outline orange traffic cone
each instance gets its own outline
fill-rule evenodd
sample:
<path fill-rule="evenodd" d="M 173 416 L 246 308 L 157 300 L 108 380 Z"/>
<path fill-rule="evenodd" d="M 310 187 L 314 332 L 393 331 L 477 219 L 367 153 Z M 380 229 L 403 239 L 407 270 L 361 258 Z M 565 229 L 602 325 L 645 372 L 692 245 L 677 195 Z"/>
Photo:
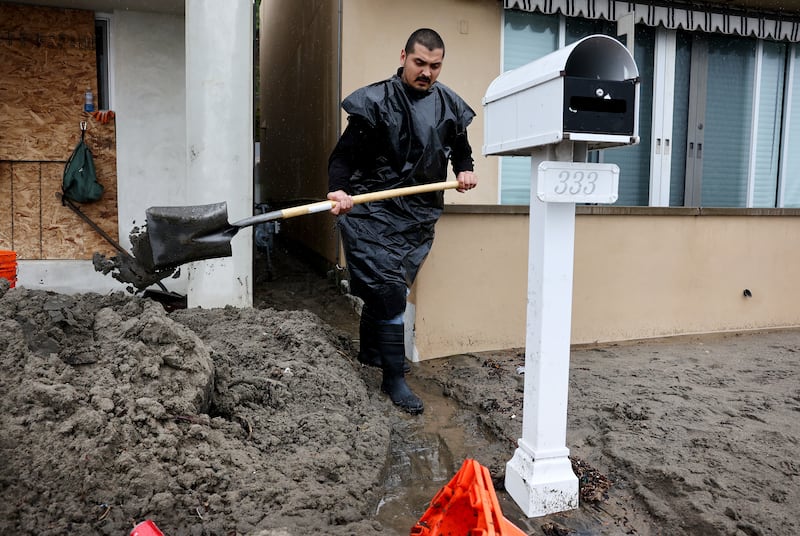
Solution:
<path fill-rule="evenodd" d="M 430 506 L 410 532 L 411 536 L 437 536 L 458 535 L 483 536 L 525 536 L 525 533 L 503 517 L 490 477 L 488 469 L 471 459 L 466 459 L 452 480 L 440 490 L 431 502 Z"/>

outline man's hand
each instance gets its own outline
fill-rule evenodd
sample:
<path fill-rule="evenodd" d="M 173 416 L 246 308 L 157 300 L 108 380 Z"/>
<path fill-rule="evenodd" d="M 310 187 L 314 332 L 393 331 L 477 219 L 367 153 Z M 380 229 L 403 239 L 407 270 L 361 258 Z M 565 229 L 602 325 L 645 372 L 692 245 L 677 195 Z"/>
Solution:
<path fill-rule="evenodd" d="M 330 212 L 335 215 L 346 214 L 353 208 L 353 200 L 351 196 L 342 190 L 339 190 L 332 192 L 327 193 L 327 199 L 335 202 L 335 203 Z"/>
<path fill-rule="evenodd" d="M 473 188 L 477 186 L 478 179 L 476 174 L 471 171 L 463 171 L 458 173 L 457 178 L 459 186 L 456 190 L 462 193 Z"/>

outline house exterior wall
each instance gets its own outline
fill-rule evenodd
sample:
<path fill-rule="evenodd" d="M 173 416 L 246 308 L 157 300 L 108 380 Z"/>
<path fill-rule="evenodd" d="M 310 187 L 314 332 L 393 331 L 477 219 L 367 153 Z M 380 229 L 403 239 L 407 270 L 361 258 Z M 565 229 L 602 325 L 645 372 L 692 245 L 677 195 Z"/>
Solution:
<path fill-rule="evenodd" d="M 313 138 L 322 127 L 327 134 L 303 154 L 274 136 L 274 153 L 262 155 L 262 163 L 273 171 L 265 177 L 274 192 L 289 189 L 293 195 L 320 198 L 326 191 L 325 161 L 345 120 L 337 101 L 362 85 L 389 77 L 399 64 L 399 53 L 410 31 L 427 25 L 440 31 L 448 48 L 441 81 L 459 92 L 478 114 L 469 131 L 481 184 L 469 194 L 446 193 L 447 210 L 437 226 L 433 250 L 423 266 L 410 296 L 415 344 L 409 355 L 424 359 L 469 352 L 518 347 L 525 345 L 526 330 L 528 207 L 498 206 L 498 158 L 481 156 L 483 129 L 481 100 L 490 82 L 501 73 L 502 3 L 495 1 L 442 0 L 434 3 L 412 0 L 403 4 L 380 0 L 341 0 L 341 91 L 317 84 L 309 97 L 324 103 L 324 112 L 303 116 L 296 99 L 275 94 L 263 102 L 266 130 L 307 132 Z M 787 246 L 800 230 L 800 212 L 782 209 L 761 210 L 669 208 L 579 207 L 576 225 L 572 334 L 572 344 L 587 344 L 698 333 L 800 326 L 800 285 L 793 276 L 799 253 Z M 303 41 L 324 39 L 334 48 L 338 3 L 308 0 L 303 2 L 273 0 L 262 4 L 272 19 L 273 31 L 263 24 L 262 51 L 278 56 L 273 67 L 294 91 L 304 91 L 305 84 L 331 72 L 337 58 L 321 53 L 299 55 L 309 46 Z M 314 249 L 329 262 L 336 262 L 332 218 L 325 214 L 302 218 L 303 232 L 292 235 L 307 243 L 315 243 L 308 233 L 329 238 L 331 247 Z M 265 92 L 274 75 L 262 69 Z M 742 295 L 745 287 L 753 293 L 750 299 Z"/>
<path fill-rule="evenodd" d="M 113 187 L 106 186 L 104 200 L 85 208 L 123 247 L 130 248 L 130 231 L 145 224 L 145 210 L 151 206 L 172 206 L 227 201 L 231 220 L 252 215 L 252 4 L 247 0 L 238 0 L 222 5 L 215 1 L 195 0 L 188 4 L 187 17 L 175 8 L 163 13 L 139 12 L 117 3 L 106 13 L 110 22 L 110 52 L 109 65 L 110 105 L 116 115 L 116 122 L 96 126 L 88 115 L 81 112 L 85 82 L 55 61 L 43 66 L 42 71 L 63 81 L 45 83 L 29 77 L 29 85 L 40 92 L 42 87 L 68 89 L 76 111 L 71 148 L 76 140 L 78 119 L 89 119 L 89 145 L 93 145 L 93 132 L 111 132 L 110 142 L 94 145 L 112 151 L 110 166 L 97 169 L 102 183 L 104 169 L 113 169 Z M 170 291 L 186 293 L 190 304 L 205 306 L 252 304 L 252 230 L 244 229 L 233 241 L 234 253 L 231 258 L 193 264 L 197 271 L 194 278 L 188 276 L 189 269 L 180 271 L 181 277 L 164 281 Z M 64 249 L 61 255 L 22 255 L 19 263 L 18 286 L 64 292 L 105 292 L 124 289 L 128 286 L 95 271 L 90 257 L 95 250 L 110 255 L 118 253 L 99 237 L 100 246 Z M 66 236 L 65 241 L 94 233 L 78 220 L 65 227 L 67 233 L 53 233 L 61 227 L 42 225 L 43 236 Z M 87 42 L 94 46 L 94 12 L 81 12 L 86 28 Z M 58 170 L 48 163 L 42 166 L 47 187 L 58 186 Z M 75 10 L 11 5 L 10 9 L 71 13 Z M 90 80 L 96 80 L 94 48 L 79 63 L 91 67 Z M 47 33 L 31 24 L 33 17 L 22 17 L 21 28 L 29 33 Z M 68 210 L 50 203 L 42 214 L 48 217 Z M 29 137 L 40 145 L 53 137 L 37 131 Z M 55 114 L 39 114 L 45 122 L 66 117 L 62 110 Z M 192 63 L 186 55 L 187 48 L 196 54 Z M 50 201 L 53 196 L 43 191 L 40 198 Z M 44 99 L 38 101 L 61 103 L 64 99 Z M 193 146 L 190 152 L 187 132 L 192 134 Z M 217 276 L 224 284 L 208 281 Z M 0 165 L 0 175 L 9 167 Z M 75 24 L 64 24 L 72 30 Z"/>
<path fill-rule="evenodd" d="M 100 200 L 83 206 L 83 211 L 100 225 L 105 232 L 116 234 L 116 196 L 115 135 L 113 122 L 101 125 L 83 110 L 84 93 L 89 87 L 96 94 L 94 15 L 89 11 L 6 4 L 0 4 L 0 30 L 5 38 L 0 51 L 0 60 L 4 73 L 0 78 L 0 132 L 0 244 L 0 248 L 15 250 L 19 259 L 90 259 L 94 251 L 110 252 L 111 246 L 67 208 L 62 206 L 57 194 L 61 189 L 64 166 L 81 136 L 81 121 L 87 122 L 85 139 L 93 154 L 97 178 L 105 190 Z"/>
<path fill-rule="evenodd" d="M 800 325 L 800 283 L 794 274 L 800 255 L 796 248 L 786 247 L 800 231 L 800 217 L 796 211 L 765 210 L 759 215 L 745 215 L 739 209 L 664 209 L 640 208 L 627 212 L 623 209 L 607 209 L 601 214 L 577 214 L 576 222 L 571 344 L 589 344 L 700 333 L 780 328 Z M 418 277 L 413 298 L 416 310 L 415 335 L 420 360 L 462 353 L 525 346 L 526 325 L 528 216 L 524 213 L 445 213 L 437 226 L 435 244 Z M 752 297 L 744 297 L 743 290 L 750 289 Z"/>
<path fill-rule="evenodd" d="M 131 247 L 128 235 L 133 227 L 142 225 L 146 208 L 152 206 L 181 205 L 186 194 L 186 112 L 184 24 L 184 16 L 119 10 L 113 14 L 112 43 L 115 58 L 113 71 L 115 92 L 113 106 L 120 119 L 118 123 L 118 169 L 120 198 L 126 201 L 119 206 L 120 241 L 127 248 Z"/>
<path fill-rule="evenodd" d="M 94 12 L 32 6 L 6 6 L 5 22 L 14 24 L 18 34 L 64 36 L 65 27 L 93 47 L 62 47 L 56 36 L 48 48 L 24 47 L 16 57 L 18 61 L 33 61 L 37 69 L 19 69 L 26 77 L 19 80 L 21 87 L 37 92 L 38 98 L 25 97 L 25 91 L 13 90 L 22 105 L 36 111 L 41 120 L 32 122 L 27 112 L 22 119 L 11 113 L 4 131 L 25 133 L 6 139 L 28 140 L 29 151 L 9 146 L 8 154 L 0 159 L 38 161 L 14 165 L 15 173 L 35 173 L 25 181 L 26 186 L 39 185 L 37 213 L 42 213 L 41 250 L 35 250 L 27 219 L 18 210 L 6 212 L 17 227 L 16 242 L 0 242 L 0 246 L 19 250 L 19 286 L 66 292 L 123 290 L 124 285 L 95 271 L 91 261 L 93 252 L 115 255 L 115 249 L 53 196 L 60 188 L 64 164 L 79 136 L 78 122 L 88 121 L 86 139 L 93 153 L 99 181 L 106 188 L 100 201 L 82 206 L 84 212 L 124 247 L 130 247 L 128 236 L 134 225 L 142 225 L 145 207 L 177 201 L 185 188 L 185 117 L 183 17 L 121 10 L 111 14 L 112 51 L 116 53 L 110 75 L 116 77 L 111 86 L 117 89 L 110 102 L 118 120 L 102 124 L 83 111 L 83 91 L 90 86 L 96 95 Z M 38 50 L 46 55 L 47 61 L 36 56 Z M 36 24 L 44 20 L 50 27 Z M 77 68 L 84 70 L 76 77 Z"/>
<path fill-rule="evenodd" d="M 225 202 L 229 219 L 234 222 L 252 215 L 254 210 L 253 197 L 253 9 L 251 0 L 230 0 L 224 3 L 213 0 L 192 0 L 186 4 L 186 127 L 187 149 L 186 204 L 197 205 Z M 190 263 L 184 266 L 188 274 L 187 306 L 192 307 L 252 306 L 253 227 L 244 227 L 231 240 L 231 255 Z"/>
<path fill-rule="evenodd" d="M 111 14 L 111 36 L 112 65 L 109 75 L 114 92 L 110 102 L 116 117 L 116 182 L 115 205 L 118 198 L 118 230 L 109 233 L 125 248 L 130 250 L 129 236 L 133 228 L 143 226 L 146 207 L 160 205 L 181 205 L 186 194 L 186 126 L 184 16 L 177 15 L 118 10 Z M 39 288 L 69 293 L 90 291 L 105 292 L 124 289 L 125 285 L 95 271 L 91 261 L 67 260 L 63 261 L 31 262 L 21 261 L 19 265 L 19 285 L 31 288 Z M 186 273 L 182 271 L 181 277 L 165 282 L 170 291 L 186 292 Z"/>
<path fill-rule="evenodd" d="M 0 53 L 0 62 L 5 72 L 0 78 L 0 188 L 0 248 L 18 252 L 18 286 L 56 290 L 122 289 L 119 283 L 94 272 L 91 260 L 94 251 L 113 256 L 116 252 L 104 238 L 59 200 L 65 163 L 81 136 L 80 123 L 86 121 L 85 141 L 92 151 L 98 182 L 105 188 L 101 200 L 81 205 L 81 211 L 107 234 L 115 238 L 118 232 L 117 213 L 116 126 L 114 122 L 102 124 L 83 110 L 84 92 L 89 88 L 97 95 L 94 14 L 90 11 L 2 3 L 0 7 L 0 29 L 5 37 Z"/>

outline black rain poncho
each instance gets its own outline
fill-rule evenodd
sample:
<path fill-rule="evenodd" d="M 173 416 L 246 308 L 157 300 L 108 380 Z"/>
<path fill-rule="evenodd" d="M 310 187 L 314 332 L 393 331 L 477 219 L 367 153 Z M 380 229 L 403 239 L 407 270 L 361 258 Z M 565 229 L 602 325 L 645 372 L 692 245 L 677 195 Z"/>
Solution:
<path fill-rule="evenodd" d="M 342 107 L 349 115 L 349 123 L 332 154 L 329 163 L 330 191 L 342 189 L 353 195 L 368 192 L 446 180 L 448 159 L 452 162 L 455 173 L 474 169 L 466 129 L 476 114 L 455 92 L 437 81 L 428 92 L 420 92 L 403 84 L 400 70 L 393 78 L 358 89 L 343 101 Z M 357 205 L 347 214 L 338 218 L 337 223 L 341 232 L 353 293 L 363 299 L 370 315 L 379 320 L 393 319 L 405 310 L 407 292 L 432 246 L 435 224 L 443 210 L 443 191 Z"/>

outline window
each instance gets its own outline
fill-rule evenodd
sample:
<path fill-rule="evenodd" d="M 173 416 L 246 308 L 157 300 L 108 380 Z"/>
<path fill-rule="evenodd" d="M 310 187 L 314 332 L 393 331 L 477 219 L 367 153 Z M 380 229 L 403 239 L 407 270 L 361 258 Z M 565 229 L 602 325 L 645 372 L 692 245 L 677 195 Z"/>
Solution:
<path fill-rule="evenodd" d="M 98 15 L 95 20 L 96 57 L 97 73 L 97 81 L 98 95 L 95 96 L 95 105 L 97 109 L 106 110 L 111 108 L 110 99 L 109 66 L 110 56 L 109 36 L 110 17 Z"/>
<path fill-rule="evenodd" d="M 654 29 L 646 27 L 636 27 L 636 60 L 642 80 L 640 107 L 640 135 L 642 139 L 639 145 L 591 152 L 588 160 L 595 162 L 616 163 L 620 168 L 620 197 L 617 204 L 624 205 L 648 204 L 649 165 L 649 151 L 652 99 L 651 95 L 653 62 Z M 505 71 L 516 68 L 556 50 L 559 42 L 560 16 L 509 10 L 505 11 L 503 67 Z M 501 204 L 529 204 L 531 176 L 530 159 L 526 157 L 501 157 Z M 565 46 L 591 34 L 603 34 L 616 37 L 616 24 L 610 21 L 573 18 L 566 18 L 564 32 Z"/>
<path fill-rule="evenodd" d="M 779 206 L 796 208 L 800 206 L 800 180 L 788 180 L 793 175 L 800 175 L 800 151 L 788 149 L 792 147 L 797 147 L 800 142 L 800 75 L 797 71 L 797 66 L 800 61 L 800 49 L 794 43 L 790 47 L 784 99 L 786 104 L 782 129 L 782 140 L 784 150 L 781 151 L 781 157 L 779 195 Z"/>
<path fill-rule="evenodd" d="M 683 176 L 685 187 L 684 203 L 689 206 L 740 207 L 780 207 L 778 197 L 781 146 L 781 131 L 784 113 L 785 74 L 789 47 L 785 43 L 711 34 L 690 34 L 679 32 L 682 61 L 676 63 L 676 78 L 688 79 L 685 101 L 679 102 L 676 92 L 675 110 L 686 109 L 686 121 L 679 124 L 681 138 L 686 144 L 675 145 L 685 162 L 685 170 L 673 169 L 674 175 Z M 788 182 L 794 179 L 788 175 L 783 174 Z"/>
<path fill-rule="evenodd" d="M 692 32 L 636 25 L 634 55 L 640 75 L 639 145 L 590 152 L 589 161 L 615 163 L 620 167 L 619 205 L 746 207 L 799 207 L 800 201 L 800 153 L 788 149 L 800 141 L 800 76 L 796 73 L 797 45 L 782 42 L 714 33 Z M 560 39 L 566 46 L 587 35 L 600 33 L 616 37 L 616 22 L 507 10 L 504 27 L 504 69 L 510 69 L 554 51 Z M 501 166 L 501 203 L 528 204 L 531 166 L 525 157 L 504 157 Z"/>
<path fill-rule="evenodd" d="M 640 143 L 636 145 L 590 152 L 588 161 L 618 164 L 620 169 L 618 205 L 648 205 L 650 174 L 650 146 L 652 123 L 653 56 L 655 37 L 655 29 L 639 25 L 635 31 L 635 41 L 634 56 L 640 76 L 640 102 L 639 127 Z M 566 22 L 566 45 L 570 44 L 588 35 L 599 34 L 616 36 L 616 24 L 610 21 L 569 18 Z"/>
<path fill-rule="evenodd" d="M 530 12 L 514 11 L 505 11 L 503 51 L 503 71 L 515 69 L 558 49 L 559 17 Z M 529 204 L 530 199 L 531 166 L 529 157 L 501 157 L 500 162 L 501 187 L 500 192 L 500 204 Z"/>
<path fill-rule="evenodd" d="M 760 52 L 761 63 L 759 67 L 757 109 L 756 148 L 753 159 L 753 182 L 751 207 L 775 207 L 777 202 L 780 160 L 780 134 L 784 104 L 783 96 L 785 85 L 785 68 L 788 51 L 788 44 L 761 40 L 759 43 L 762 48 Z"/>

